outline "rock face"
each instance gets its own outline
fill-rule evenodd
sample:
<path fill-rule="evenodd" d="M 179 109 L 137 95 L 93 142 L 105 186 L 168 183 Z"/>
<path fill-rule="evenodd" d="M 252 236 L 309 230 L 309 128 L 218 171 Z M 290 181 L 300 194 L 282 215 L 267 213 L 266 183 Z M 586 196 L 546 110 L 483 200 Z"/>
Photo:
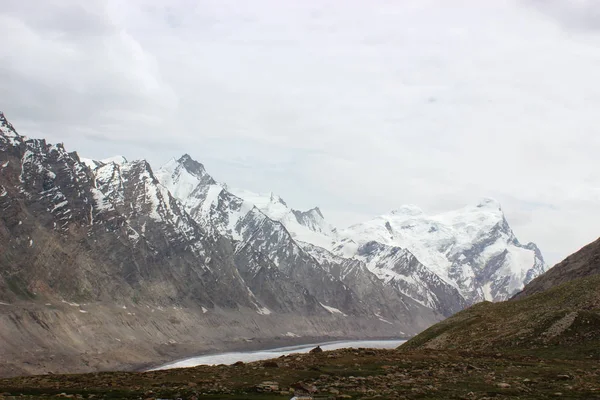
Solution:
<path fill-rule="evenodd" d="M 285 336 L 375 337 L 411 335 L 481 299 L 504 299 L 545 269 L 536 245 L 520 246 L 496 203 L 486 202 L 459 212 L 429 218 L 413 207 L 341 231 L 327 223 L 318 207 L 304 212 L 291 209 L 283 199 L 271 193 L 266 196 L 228 187 L 211 177 L 202 165 L 186 154 L 155 172 L 145 160 L 130 161 L 121 156 L 100 160 L 83 159 L 59 145 L 21 136 L 0 112 L 0 359 L 13 360 L 4 370 L 20 373 L 55 371 L 83 371 L 156 362 L 248 338 L 266 339 Z M 21 348 L 36 348 L 33 353 L 21 353 Z M 56 353 L 64 358 L 45 358 Z M 17 365 L 29 365 L 22 372 Z"/>

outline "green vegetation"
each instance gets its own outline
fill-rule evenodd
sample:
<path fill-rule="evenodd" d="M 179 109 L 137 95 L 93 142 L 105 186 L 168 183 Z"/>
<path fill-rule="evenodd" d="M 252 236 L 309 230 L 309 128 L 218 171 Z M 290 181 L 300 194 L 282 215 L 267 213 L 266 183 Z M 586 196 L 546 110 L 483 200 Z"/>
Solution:
<path fill-rule="evenodd" d="M 5 277 L 5 281 L 10 291 L 11 291 L 20 298 L 24 300 L 32 300 L 36 298 L 35 294 L 28 290 L 27 286 L 20 278 L 13 276 L 9 277 Z"/>

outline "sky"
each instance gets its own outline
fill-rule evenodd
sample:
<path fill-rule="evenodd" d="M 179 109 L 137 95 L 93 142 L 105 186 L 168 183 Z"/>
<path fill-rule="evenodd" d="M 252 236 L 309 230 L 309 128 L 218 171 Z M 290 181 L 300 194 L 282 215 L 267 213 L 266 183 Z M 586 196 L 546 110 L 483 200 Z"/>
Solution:
<path fill-rule="evenodd" d="M 341 228 L 413 203 L 429 213 L 443 212 L 477 202 L 481 197 L 497 198 L 520 242 L 536 242 L 551 265 L 600 236 L 600 2 L 594 0 L 352 0 L 86 0 L 2 1 L 0 16 L 0 108 L 21 134 L 60 143 L 88 158 L 101 159 L 121 153 L 129 159 L 146 158 L 155 168 L 185 152 L 204 164 L 215 179 L 248 190 L 279 193 L 296 210 L 319 206 L 328 220 Z"/>

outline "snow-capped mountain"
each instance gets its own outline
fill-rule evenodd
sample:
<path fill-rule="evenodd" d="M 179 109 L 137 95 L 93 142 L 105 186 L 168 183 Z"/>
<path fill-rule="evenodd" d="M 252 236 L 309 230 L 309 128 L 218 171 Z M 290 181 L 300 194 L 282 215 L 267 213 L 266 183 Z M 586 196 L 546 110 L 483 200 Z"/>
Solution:
<path fill-rule="evenodd" d="M 261 195 L 234 188 L 234 193 L 253 203 L 270 218 L 281 222 L 301 245 L 309 243 L 329 251 L 341 257 L 364 261 L 372 272 L 385 281 L 403 282 L 403 293 L 410 294 L 409 283 L 420 282 L 417 286 L 423 287 L 432 282 L 432 278 L 457 288 L 468 304 L 484 300 L 495 301 L 505 300 L 516 293 L 526 284 L 547 269 L 540 251 L 535 244 L 521 245 L 511 229 L 498 202 L 492 199 L 484 199 L 476 204 L 462 209 L 431 216 L 426 215 L 421 209 L 413 205 L 407 205 L 369 221 L 340 231 L 327 223 L 318 208 L 303 213 L 292 209 L 278 196 L 273 194 Z M 428 270 L 428 277 L 421 281 L 411 275 L 416 269 L 403 269 L 403 274 L 398 274 L 398 261 L 387 267 L 390 251 L 405 253 L 405 257 L 413 257 Z M 420 297 L 414 290 L 410 296 L 416 299 Z M 365 257 L 365 248 L 369 248 L 369 257 Z M 436 301 L 426 301 L 431 307 Z M 430 295 L 430 291 L 421 295 Z"/>
<path fill-rule="evenodd" d="M 233 189 L 213 179 L 199 163 L 186 154 L 178 160 L 173 159 L 158 172 L 158 179 L 185 204 L 192 217 L 208 229 L 214 229 L 241 244 L 259 224 L 279 222 L 290 235 L 282 234 L 280 238 L 293 239 L 295 251 L 307 253 L 320 264 L 319 270 L 338 271 L 338 278 L 343 280 L 347 274 L 342 270 L 357 261 L 365 271 L 369 271 L 386 285 L 421 304 L 445 315 L 449 315 L 476 301 L 506 299 L 546 269 L 541 254 L 534 244 L 521 245 L 508 225 L 498 203 L 488 199 L 470 207 L 434 216 L 427 216 L 417 206 L 405 206 L 391 213 L 343 230 L 336 229 L 326 221 L 318 207 L 304 212 L 290 208 L 282 198 L 272 193 L 260 194 L 241 189 Z M 281 257 L 268 253 L 284 246 L 276 240 L 268 252 L 263 246 L 258 250 L 276 265 L 280 264 Z"/>
<path fill-rule="evenodd" d="M 259 210 L 270 218 L 283 224 L 297 242 L 309 243 L 330 250 L 337 239 L 336 229 L 325 221 L 323 215 L 318 207 L 305 211 L 298 211 L 290 208 L 283 199 L 273 193 L 263 194 L 256 193 L 246 190 L 234 188 L 229 188 L 230 192 L 250 203 L 256 206 Z"/>
<path fill-rule="evenodd" d="M 424 309 L 424 305 L 400 292 L 388 290 L 363 264 L 356 271 L 372 286 L 369 299 L 360 294 L 356 287 L 346 280 L 347 275 L 335 274 L 329 263 L 320 262 L 306 247 L 308 243 L 301 241 L 320 237 L 329 242 L 334 231 L 324 220 L 319 210 L 314 209 L 304 213 L 289 209 L 281 198 L 272 194 L 266 197 L 240 190 L 229 190 L 227 185 L 216 182 L 206 171 L 203 165 L 194 160 L 187 154 L 178 159 L 170 161 L 157 172 L 157 176 L 164 186 L 184 204 L 190 216 L 208 232 L 227 237 L 232 241 L 237 267 L 253 292 L 268 305 L 267 309 L 281 312 L 296 311 L 289 308 L 295 302 L 285 299 L 291 295 L 297 298 L 303 297 L 297 292 L 307 290 L 320 300 L 314 308 L 342 314 L 380 315 L 392 319 Z M 292 286 L 282 289 L 284 283 Z"/>
<path fill-rule="evenodd" d="M 427 215 L 416 206 L 405 206 L 391 213 L 351 227 L 339 233 L 347 240 L 339 244 L 334 251 L 345 256 L 354 256 L 359 254 L 360 245 L 373 241 L 390 246 L 396 246 L 408 250 L 431 271 L 445 281 L 457 287 L 469 303 L 485 300 L 494 301 L 505 300 L 517 292 L 536 276 L 544 272 L 546 268 L 540 250 L 532 243 L 521 245 L 508 224 L 499 203 L 491 199 L 485 199 L 474 205 L 458 210 L 431 216 Z"/>

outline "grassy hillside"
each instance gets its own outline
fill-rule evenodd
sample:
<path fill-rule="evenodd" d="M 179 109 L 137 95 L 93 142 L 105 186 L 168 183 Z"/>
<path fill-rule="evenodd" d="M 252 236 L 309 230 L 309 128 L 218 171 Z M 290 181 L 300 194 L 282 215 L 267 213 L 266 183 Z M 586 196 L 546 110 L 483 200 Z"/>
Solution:
<path fill-rule="evenodd" d="M 584 358 L 600 359 L 600 275 L 596 275 L 584 278 L 579 278 L 525 298 L 499 303 L 484 302 L 461 312 L 446 320 L 433 326 L 401 346 L 401 350 L 433 349 L 460 350 L 528 354 L 561 358 L 577 359 Z"/>
<path fill-rule="evenodd" d="M 539 293 L 564 283 L 577 279 L 600 274 L 600 239 L 599 239 L 587 245 L 558 264 L 542 275 L 538 277 L 528 284 L 515 298 L 519 299 Z"/>

